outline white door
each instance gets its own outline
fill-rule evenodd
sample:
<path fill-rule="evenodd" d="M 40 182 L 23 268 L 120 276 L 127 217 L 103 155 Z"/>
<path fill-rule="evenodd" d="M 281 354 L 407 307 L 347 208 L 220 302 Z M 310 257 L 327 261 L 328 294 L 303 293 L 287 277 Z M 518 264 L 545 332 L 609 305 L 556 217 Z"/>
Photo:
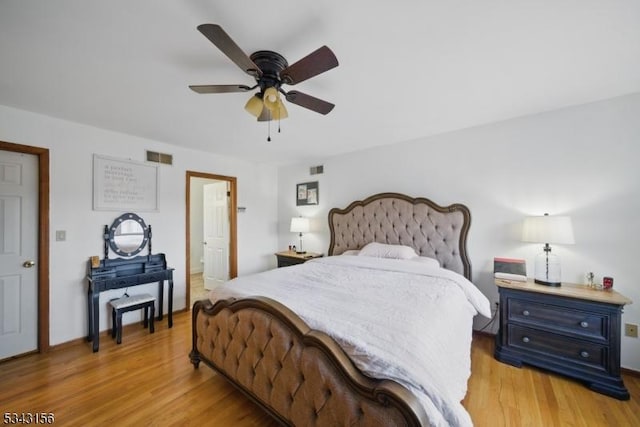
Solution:
<path fill-rule="evenodd" d="M 229 279 L 229 210 L 227 181 L 219 181 L 211 184 L 207 184 L 203 186 L 203 220 L 204 242 L 204 287 L 207 289 L 212 289 Z"/>
<path fill-rule="evenodd" d="M 37 350 L 37 320 L 38 316 L 37 283 L 38 191 L 38 158 L 34 155 L 0 151 L 0 360 L 9 357 Z"/>

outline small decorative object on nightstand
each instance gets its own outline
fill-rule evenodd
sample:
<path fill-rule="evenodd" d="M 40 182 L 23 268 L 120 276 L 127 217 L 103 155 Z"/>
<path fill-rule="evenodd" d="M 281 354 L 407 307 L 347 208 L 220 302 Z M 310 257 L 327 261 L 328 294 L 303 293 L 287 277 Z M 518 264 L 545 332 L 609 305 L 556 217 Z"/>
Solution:
<path fill-rule="evenodd" d="M 495 284 L 499 287 L 500 299 L 500 328 L 496 337 L 495 358 L 501 361 L 519 367 L 526 364 L 552 371 L 582 381 L 592 390 L 623 400 L 628 400 L 630 396 L 621 378 L 620 367 L 621 316 L 623 307 L 632 301 L 614 290 L 600 291 L 585 285 L 563 283 L 561 288 L 535 284 L 532 280 L 521 282 L 496 279 Z"/>
<path fill-rule="evenodd" d="M 595 276 L 593 272 L 590 272 L 586 274 L 587 279 L 587 283 L 588 287 L 592 288 L 596 287 L 595 286 L 594 280 Z"/>
<path fill-rule="evenodd" d="M 318 258 L 324 255 L 320 253 L 308 252 L 301 254 L 294 251 L 282 251 L 275 254 L 277 258 L 278 268 L 283 267 L 299 264 L 301 264 L 309 260 L 314 258 Z"/>

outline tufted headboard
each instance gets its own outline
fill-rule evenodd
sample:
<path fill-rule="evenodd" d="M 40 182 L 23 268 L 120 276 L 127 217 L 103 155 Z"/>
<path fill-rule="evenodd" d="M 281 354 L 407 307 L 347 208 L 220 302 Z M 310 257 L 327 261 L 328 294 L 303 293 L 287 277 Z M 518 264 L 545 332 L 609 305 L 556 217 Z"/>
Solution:
<path fill-rule="evenodd" d="M 356 250 L 371 242 L 406 245 L 414 248 L 417 254 L 437 259 L 442 267 L 456 272 L 471 280 L 471 266 L 466 249 L 466 241 L 471 219 L 469 208 L 461 204 L 454 204 L 444 207 L 437 204 L 426 198 L 414 198 L 398 193 L 380 193 L 352 203 L 346 209 L 332 208 L 329 213 L 329 225 L 331 238 L 328 255 L 339 255 L 348 250 Z"/>

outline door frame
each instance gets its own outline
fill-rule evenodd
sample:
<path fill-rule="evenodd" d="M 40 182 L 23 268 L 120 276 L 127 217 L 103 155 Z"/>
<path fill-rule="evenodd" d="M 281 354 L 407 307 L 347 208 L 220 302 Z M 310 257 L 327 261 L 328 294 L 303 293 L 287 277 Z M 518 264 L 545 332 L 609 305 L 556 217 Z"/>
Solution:
<path fill-rule="evenodd" d="M 186 291 L 186 307 L 189 311 L 191 307 L 190 295 L 191 279 L 190 269 L 191 261 L 190 245 L 191 235 L 191 228 L 190 213 L 191 209 L 190 202 L 191 201 L 190 186 L 191 178 L 201 178 L 228 182 L 230 195 L 229 242 L 229 277 L 234 279 L 237 275 L 237 179 L 233 177 L 192 171 L 186 170 L 186 224 L 185 237 L 186 245 L 185 249 L 186 253 L 185 259 Z"/>
<path fill-rule="evenodd" d="M 35 155 L 38 159 L 38 255 L 37 296 L 38 294 L 37 321 L 38 329 L 37 334 L 38 352 L 43 353 L 48 351 L 50 347 L 49 326 L 49 295 L 50 291 L 49 276 L 49 220 L 50 208 L 49 204 L 50 184 L 49 150 L 45 148 L 12 143 L 0 141 L 0 150 Z"/>

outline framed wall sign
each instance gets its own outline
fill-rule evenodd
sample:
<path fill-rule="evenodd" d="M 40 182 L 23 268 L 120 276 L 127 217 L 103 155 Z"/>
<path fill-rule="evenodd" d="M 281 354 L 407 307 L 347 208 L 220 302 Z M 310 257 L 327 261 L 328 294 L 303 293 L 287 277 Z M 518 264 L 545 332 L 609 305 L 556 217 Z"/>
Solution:
<path fill-rule="evenodd" d="M 296 206 L 314 205 L 318 205 L 319 201 L 319 192 L 318 181 L 313 182 L 301 183 L 296 185 Z"/>
<path fill-rule="evenodd" d="M 94 154 L 93 161 L 93 210 L 132 211 L 158 211 L 158 167 L 146 163 L 108 157 Z"/>

